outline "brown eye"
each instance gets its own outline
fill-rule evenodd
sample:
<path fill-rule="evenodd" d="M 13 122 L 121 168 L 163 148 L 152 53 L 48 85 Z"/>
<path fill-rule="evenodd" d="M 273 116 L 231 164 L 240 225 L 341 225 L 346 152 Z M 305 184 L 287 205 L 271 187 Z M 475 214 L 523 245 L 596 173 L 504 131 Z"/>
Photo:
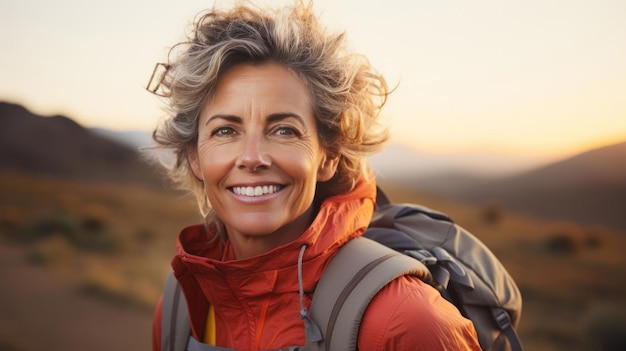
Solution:
<path fill-rule="evenodd" d="M 281 137 L 296 137 L 300 136 L 300 133 L 294 128 L 292 127 L 282 126 L 275 129 L 274 134 Z"/>
<path fill-rule="evenodd" d="M 222 137 L 226 137 L 233 136 L 237 133 L 236 132 L 232 127 L 220 127 L 213 130 L 214 131 L 210 134 L 213 136 Z"/>

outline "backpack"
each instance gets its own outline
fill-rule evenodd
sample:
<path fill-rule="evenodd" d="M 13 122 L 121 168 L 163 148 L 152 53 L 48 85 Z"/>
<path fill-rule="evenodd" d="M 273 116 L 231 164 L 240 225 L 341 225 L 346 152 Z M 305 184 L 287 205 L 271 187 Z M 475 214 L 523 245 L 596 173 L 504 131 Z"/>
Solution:
<path fill-rule="evenodd" d="M 318 350 L 355 350 L 360 321 L 370 301 L 378 291 L 393 279 L 406 273 L 408 263 L 388 263 L 382 253 L 376 254 L 376 250 L 384 251 L 389 257 L 401 256 L 422 264 L 422 268 L 413 265 L 413 273 L 437 289 L 443 297 L 455 305 L 464 316 L 473 322 L 482 349 L 493 351 L 505 350 L 520 351 L 524 349 L 515 329 L 521 319 L 522 299 L 517 285 L 493 253 L 477 238 L 454 222 L 445 214 L 414 204 L 392 204 L 382 190 L 378 188 L 376 210 L 369 227 L 362 236 L 347 243 L 331 261 L 321 278 L 315 291 L 311 306 L 311 318 L 320 324 L 326 345 Z M 426 278 L 422 278 L 424 265 L 426 269 Z M 347 283 L 345 277 L 356 277 Z M 354 282 L 358 279 L 363 279 L 364 283 Z M 397 267 L 377 268 L 384 265 Z M 332 305 L 326 301 L 336 301 Z"/>
<path fill-rule="evenodd" d="M 493 351 L 505 350 L 522 351 L 522 346 L 515 329 L 520 320 L 522 301 L 520 292 L 514 281 L 493 253 L 478 239 L 455 223 L 445 214 L 414 204 L 392 204 L 382 190 L 378 187 L 377 198 L 377 207 L 369 227 L 362 237 L 351 240 L 343 246 L 329 264 L 316 287 L 310 309 L 310 320 L 314 321 L 315 326 L 305 325 L 307 346 L 290 348 L 289 350 L 356 350 L 359 327 L 363 315 L 371 299 L 385 286 L 397 277 L 409 274 L 414 275 L 436 288 L 443 297 L 455 305 L 464 316 L 473 322 L 482 349 Z M 162 351 L 228 350 L 198 343 L 190 335 L 190 329 L 184 297 L 172 273 L 166 282 L 162 303 Z"/>

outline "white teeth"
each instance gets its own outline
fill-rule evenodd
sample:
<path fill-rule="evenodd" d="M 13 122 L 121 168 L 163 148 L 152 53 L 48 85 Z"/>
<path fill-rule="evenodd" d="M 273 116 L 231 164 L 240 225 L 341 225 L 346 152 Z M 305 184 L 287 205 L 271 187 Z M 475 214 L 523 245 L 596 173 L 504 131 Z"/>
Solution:
<path fill-rule="evenodd" d="M 276 185 L 265 185 L 263 186 L 258 186 L 254 187 L 250 186 L 246 187 L 233 187 L 233 192 L 238 195 L 242 195 L 254 197 L 255 196 L 260 196 L 277 192 L 280 188 Z"/>

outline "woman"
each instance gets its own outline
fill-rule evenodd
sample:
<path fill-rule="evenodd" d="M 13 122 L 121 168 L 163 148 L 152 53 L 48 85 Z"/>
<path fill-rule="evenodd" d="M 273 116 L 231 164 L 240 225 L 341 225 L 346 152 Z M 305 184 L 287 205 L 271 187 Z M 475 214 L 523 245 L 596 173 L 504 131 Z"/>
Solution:
<path fill-rule="evenodd" d="M 363 233 L 372 217 L 376 188 L 366 161 L 367 156 L 380 149 L 389 136 L 376 118 L 389 93 L 385 81 L 363 57 L 345 53 L 344 36 L 327 34 L 318 23 L 310 5 L 299 2 L 292 8 L 270 11 L 242 4 L 228 10 L 212 10 L 199 19 L 189 41 L 176 47 L 182 50 L 168 65 L 154 92 L 167 97 L 172 118 L 165 119 L 153 135 L 159 144 L 176 152 L 177 161 L 171 172 L 172 178 L 194 193 L 206 223 L 182 229 L 172 267 L 188 303 L 193 338 L 201 342 L 238 350 L 270 350 L 305 344 L 304 324 L 300 317 L 301 303 L 309 307 L 316 284 L 329 261 L 343 244 Z M 359 350 L 452 350 L 479 349 L 473 325 L 432 288 L 413 277 L 402 277 L 392 282 L 375 297 L 363 318 L 358 339 Z M 155 315 L 153 343 L 154 350 L 160 350 L 161 311 L 158 305 Z M 301 281 L 305 299 L 300 301 Z M 299 283 L 299 262 L 303 266 Z"/>

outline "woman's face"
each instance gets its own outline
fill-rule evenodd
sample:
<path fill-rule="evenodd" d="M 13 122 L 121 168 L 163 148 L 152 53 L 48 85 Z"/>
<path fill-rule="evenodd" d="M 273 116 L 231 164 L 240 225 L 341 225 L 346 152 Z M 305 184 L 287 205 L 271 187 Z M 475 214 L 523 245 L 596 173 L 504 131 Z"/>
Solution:
<path fill-rule="evenodd" d="M 190 151 L 190 160 L 194 174 L 204 182 L 206 195 L 217 215 L 225 224 L 229 238 L 233 243 L 254 241 L 260 239 L 274 247 L 293 240 L 305 231 L 312 219 L 311 207 L 316 189 L 316 183 L 329 180 L 334 174 L 337 164 L 337 159 L 329 159 L 320 145 L 310 93 L 307 87 L 296 74 L 280 64 L 265 63 L 260 65 L 242 64 L 232 67 L 223 74 L 214 91 L 203 107 L 199 120 L 199 131 L 197 147 Z"/>

